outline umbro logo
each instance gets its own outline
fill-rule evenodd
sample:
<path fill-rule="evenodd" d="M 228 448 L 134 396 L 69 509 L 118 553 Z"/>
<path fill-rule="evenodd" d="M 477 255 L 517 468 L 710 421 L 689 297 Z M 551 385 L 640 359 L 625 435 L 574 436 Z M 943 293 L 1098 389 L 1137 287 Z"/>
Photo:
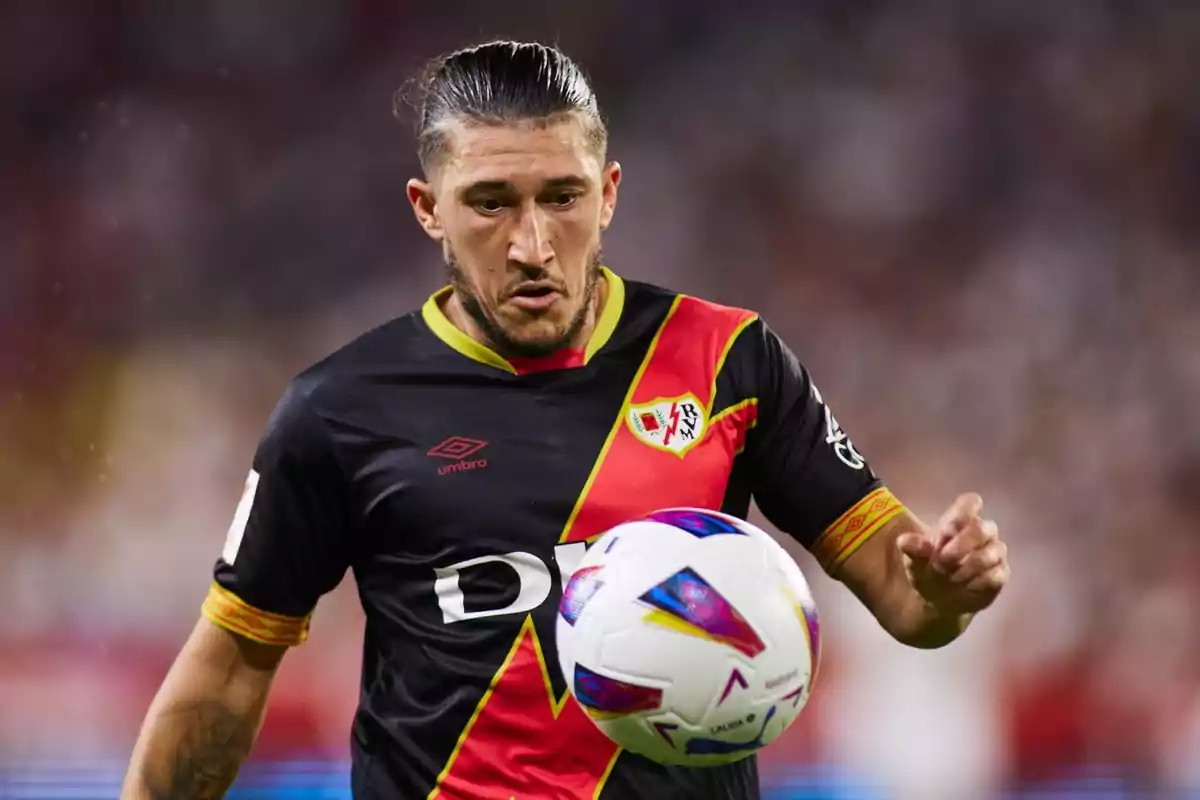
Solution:
<path fill-rule="evenodd" d="M 468 460 L 470 456 L 475 455 L 489 444 L 485 441 L 459 436 L 451 436 L 427 451 L 426 455 L 432 457 L 446 459 L 452 462 L 439 467 L 437 471 L 439 475 L 482 469 L 488 467 L 488 460 L 484 458 Z"/>
<path fill-rule="evenodd" d="M 460 460 L 472 455 L 486 447 L 488 443 L 484 441 L 458 436 L 452 436 L 427 451 L 427 455 L 454 460 Z"/>

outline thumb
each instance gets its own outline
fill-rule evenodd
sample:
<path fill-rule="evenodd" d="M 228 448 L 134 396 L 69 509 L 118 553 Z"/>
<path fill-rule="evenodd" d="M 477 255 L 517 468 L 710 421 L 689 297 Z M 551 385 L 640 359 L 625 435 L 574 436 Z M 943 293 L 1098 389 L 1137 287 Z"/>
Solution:
<path fill-rule="evenodd" d="M 933 556 L 936 550 L 935 543 L 928 537 L 920 533 L 909 532 L 900 535 L 896 540 L 897 546 L 902 553 L 915 560 L 928 560 Z"/>

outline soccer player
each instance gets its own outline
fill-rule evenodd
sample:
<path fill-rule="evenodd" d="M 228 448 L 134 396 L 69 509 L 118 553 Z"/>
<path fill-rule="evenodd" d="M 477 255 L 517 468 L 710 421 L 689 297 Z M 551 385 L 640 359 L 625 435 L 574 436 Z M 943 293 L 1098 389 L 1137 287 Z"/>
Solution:
<path fill-rule="evenodd" d="M 222 796 L 252 747 L 277 667 L 288 648 L 304 642 L 313 606 L 352 568 L 366 613 L 360 703 L 352 727 L 352 790 L 361 800 L 521 800 L 563 799 L 740 800 L 759 796 L 754 759 L 704 770 L 661 766 L 617 749 L 570 698 L 553 656 L 555 612 L 562 584 L 590 540 L 613 525 L 667 506 L 708 507 L 744 517 L 753 498 L 772 523 L 804 544 L 903 644 L 929 649 L 950 643 L 995 598 L 1009 576 L 1005 549 L 975 494 L 961 495 L 934 528 L 923 525 L 884 486 L 842 430 L 803 366 L 757 315 L 622 278 L 601 264 L 601 235 L 613 220 L 623 171 L 606 157 L 607 131 L 582 70 L 555 47 L 496 41 L 438 58 L 425 71 L 417 144 L 424 175 L 406 186 L 417 221 L 442 251 L 450 284 L 417 310 L 367 333 L 295 378 L 268 422 L 199 621 L 155 698 L 136 745 L 123 792 L 125 800 L 192 800 Z"/>

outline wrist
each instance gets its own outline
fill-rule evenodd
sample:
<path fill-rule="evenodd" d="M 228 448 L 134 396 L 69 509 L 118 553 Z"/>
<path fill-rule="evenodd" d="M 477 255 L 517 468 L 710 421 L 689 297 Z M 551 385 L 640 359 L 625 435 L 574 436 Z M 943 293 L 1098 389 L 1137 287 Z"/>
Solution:
<path fill-rule="evenodd" d="M 889 631 L 896 640 L 915 649 L 937 649 L 949 644 L 958 638 L 967 629 L 974 615 L 945 609 L 929 602 L 917 595 L 894 629 Z"/>

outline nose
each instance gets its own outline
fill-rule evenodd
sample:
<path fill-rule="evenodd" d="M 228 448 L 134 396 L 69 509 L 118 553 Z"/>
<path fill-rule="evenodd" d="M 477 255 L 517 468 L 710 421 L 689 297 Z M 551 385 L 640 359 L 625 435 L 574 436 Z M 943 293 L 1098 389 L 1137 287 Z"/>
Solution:
<path fill-rule="evenodd" d="M 545 212 L 535 204 L 523 210 L 511 233 L 508 256 L 511 261 L 533 267 L 542 268 L 549 264 L 554 258 L 554 252 L 550 240 Z"/>

